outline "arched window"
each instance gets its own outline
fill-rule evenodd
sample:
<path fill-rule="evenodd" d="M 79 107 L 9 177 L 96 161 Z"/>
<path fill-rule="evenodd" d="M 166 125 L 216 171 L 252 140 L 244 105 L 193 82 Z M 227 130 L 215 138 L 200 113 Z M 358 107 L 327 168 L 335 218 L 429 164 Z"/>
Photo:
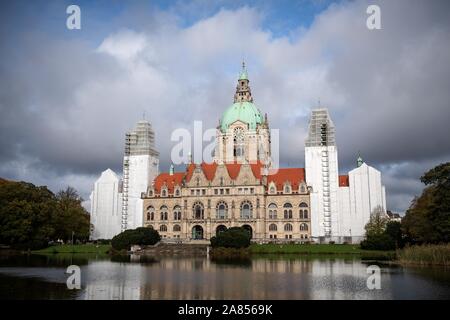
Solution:
<path fill-rule="evenodd" d="M 240 211 L 240 215 L 241 219 L 248 219 L 252 218 L 252 206 L 251 202 L 247 201 L 243 201 L 241 204 Z"/>
<path fill-rule="evenodd" d="M 224 201 L 221 201 L 217 203 L 216 208 L 216 218 L 219 219 L 226 219 L 227 217 L 228 206 L 227 205 Z"/>
<path fill-rule="evenodd" d="M 173 231 L 176 232 L 180 232 L 181 230 L 181 226 L 179 225 L 174 225 L 173 227 Z"/>
<path fill-rule="evenodd" d="M 174 207 L 173 216 L 174 216 L 173 219 L 176 220 L 181 220 L 181 207 L 177 205 L 177 206 Z"/>
<path fill-rule="evenodd" d="M 308 219 L 308 209 L 304 209 L 307 208 L 308 208 L 308 207 L 307 203 L 303 202 L 301 204 L 300 202 L 299 208 L 300 206 L 299 215 L 300 219 Z"/>
<path fill-rule="evenodd" d="M 289 203 L 285 203 L 283 207 L 284 209 L 284 219 L 292 219 L 292 205 Z"/>
<path fill-rule="evenodd" d="M 167 232 L 167 226 L 165 225 L 161 225 L 159 229 L 161 233 L 162 232 Z"/>
<path fill-rule="evenodd" d="M 308 219 L 308 209 L 300 209 L 300 219 Z"/>
<path fill-rule="evenodd" d="M 180 192 L 179 188 L 176 188 L 175 192 L 175 196 L 180 196 Z"/>
<path fill-rule="evenodd" d="M 291 232 L 293 229 L 292 224 L 288 223 L 284 225 L 284 231 Z"/>
<path fill-rule="evenodd" d="M 269 231 L 277 231 L 277 225 L 275 224 L 270 224 L 269 227 Z"/>
<path fill-rule="evenodd" d="M 269 215 L 269 219 L 277 219 L 277 205 L 275 203 L 271 203 L 268 207 Z"/>
<path fill-rule="evenodd" d="M 161 194 L 162 197 L 166 197 L 167 195 L 167 191 L 164 187 L 164 189 L 162 189 Z"/>
<path fill-rule="evenodd" d="M 300 223 L 300 231 L 308 231 L 308 225 L 306 223 L 302 223 L 301 225 Z"/>
<path fill-rule="evenodd" d="M 155 211 L 153 206 L 148 206 L 147 209 L 147 220 L 154 220 L 154 211 Z"/>
<path fill-rule="evenodd" d="M 194 219 L 204 219 L 204 207 L 202 203 L 200 202 L 195 202 L 193 206 L 193 215 Z"/>
<path fill-rule="evenodd" d="M 161 206 L 160 211 L 160 220 L 168 220 L 168 210 L 167 206 Z"/>
<path fill-rule="evenodd" d="M 301 203 L 300 203 L 299 207 L 303 208 L 307 208 L 308 207 L 307 203 L 303 202 Z"/>

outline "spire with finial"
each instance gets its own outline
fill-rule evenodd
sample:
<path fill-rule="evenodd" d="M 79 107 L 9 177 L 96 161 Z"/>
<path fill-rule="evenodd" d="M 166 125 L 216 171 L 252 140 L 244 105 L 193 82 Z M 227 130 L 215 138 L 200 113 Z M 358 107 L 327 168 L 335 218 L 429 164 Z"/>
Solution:
<path fill-rule="evenodd" d="M 173 162 L 170 167 L 169 175 L 170 173 L 171 177 L 174 173 L 174 167 Z"/>
<path fill-rule="evenodd" d="M 251 91 L 249 86 L 249 82 L 248 75 L 245 63 L 243 60 L 242 65 L 242 70 L 239 76 L 238 83 L 236 90 L 236 92 L 234 98 L 234 103 L 239 102 L 253 102 L 253 97 L 252 99 Z"/>
<path fill-rule="evenodd" d="M 245 64 L 245 61 L 242 61 L 242 70 L 240 74 L 239 80 L 248 80 L 248 75 Z"/>

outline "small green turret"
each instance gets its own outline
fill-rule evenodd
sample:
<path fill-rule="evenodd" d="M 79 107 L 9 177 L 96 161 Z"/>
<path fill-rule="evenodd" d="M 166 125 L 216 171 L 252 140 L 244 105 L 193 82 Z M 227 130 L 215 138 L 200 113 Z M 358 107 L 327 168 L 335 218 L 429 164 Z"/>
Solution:
<path fill-rule="evenodd" d="M 360 167 L 364 162 L 360 154 L 358 154 L 357 163 L 357 167 Z"/>

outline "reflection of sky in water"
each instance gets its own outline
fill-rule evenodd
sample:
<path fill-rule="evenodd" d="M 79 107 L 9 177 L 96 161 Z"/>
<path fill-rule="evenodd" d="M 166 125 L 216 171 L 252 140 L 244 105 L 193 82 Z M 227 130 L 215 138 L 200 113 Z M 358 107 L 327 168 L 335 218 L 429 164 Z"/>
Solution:
<path fill-rule="evenodd" d="M 358 260 L 332 259 L 273 259 L 257 258 L 242 264 L 218 264 L 204 258 L 164 258 L 152 263 L 114 262 L 98 259 L 81 266 L 82 288 L 76 296 L 80 299 L 403 299 L 450 298 L 450 281 L 447 277 L 433 278 L 417 269 L 382 266 L 381 290 L 369 290 L 366 286 L 367 275 L 366 270 L 367 265 Z M 9 267 L 0 267 L 0 274 L 18 277 L 36 277 L 48 282 L 65 283 L 68 275 L 64 273 L 66 268 L 42 267 Z M 445 269 L 437 269 L 436 274 L 445 273 Z M 139 258 L 131 257 L 132 262 Z"/>

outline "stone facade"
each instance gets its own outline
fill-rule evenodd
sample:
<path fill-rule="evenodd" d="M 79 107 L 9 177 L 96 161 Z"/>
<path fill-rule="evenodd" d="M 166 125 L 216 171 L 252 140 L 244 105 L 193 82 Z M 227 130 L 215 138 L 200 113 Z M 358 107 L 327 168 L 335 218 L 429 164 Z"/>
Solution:
<path fill-rule="evenodd" d="M 144 196 L 145 226 L 150 226 L 159 231 L 163 238 L 198 239 L 209 239 L 226 228 L 240 226 L 247 228 L 252 234 L 252 240 L 259 242 L 264 242 L 270 240 L 309 241 L 310 235 L 309 192 L 304 183 L 304 172 L 300 169 L 280 169 L 277 174 L 269 176 L 261 175 L 262 164 L 206 164 L 198 165 L 192 164 L 187 167 L 186 172 L 162 174 L 157 177 L 154 184 Z M 291 181 L 283 179 L 290 177 Z"/>

